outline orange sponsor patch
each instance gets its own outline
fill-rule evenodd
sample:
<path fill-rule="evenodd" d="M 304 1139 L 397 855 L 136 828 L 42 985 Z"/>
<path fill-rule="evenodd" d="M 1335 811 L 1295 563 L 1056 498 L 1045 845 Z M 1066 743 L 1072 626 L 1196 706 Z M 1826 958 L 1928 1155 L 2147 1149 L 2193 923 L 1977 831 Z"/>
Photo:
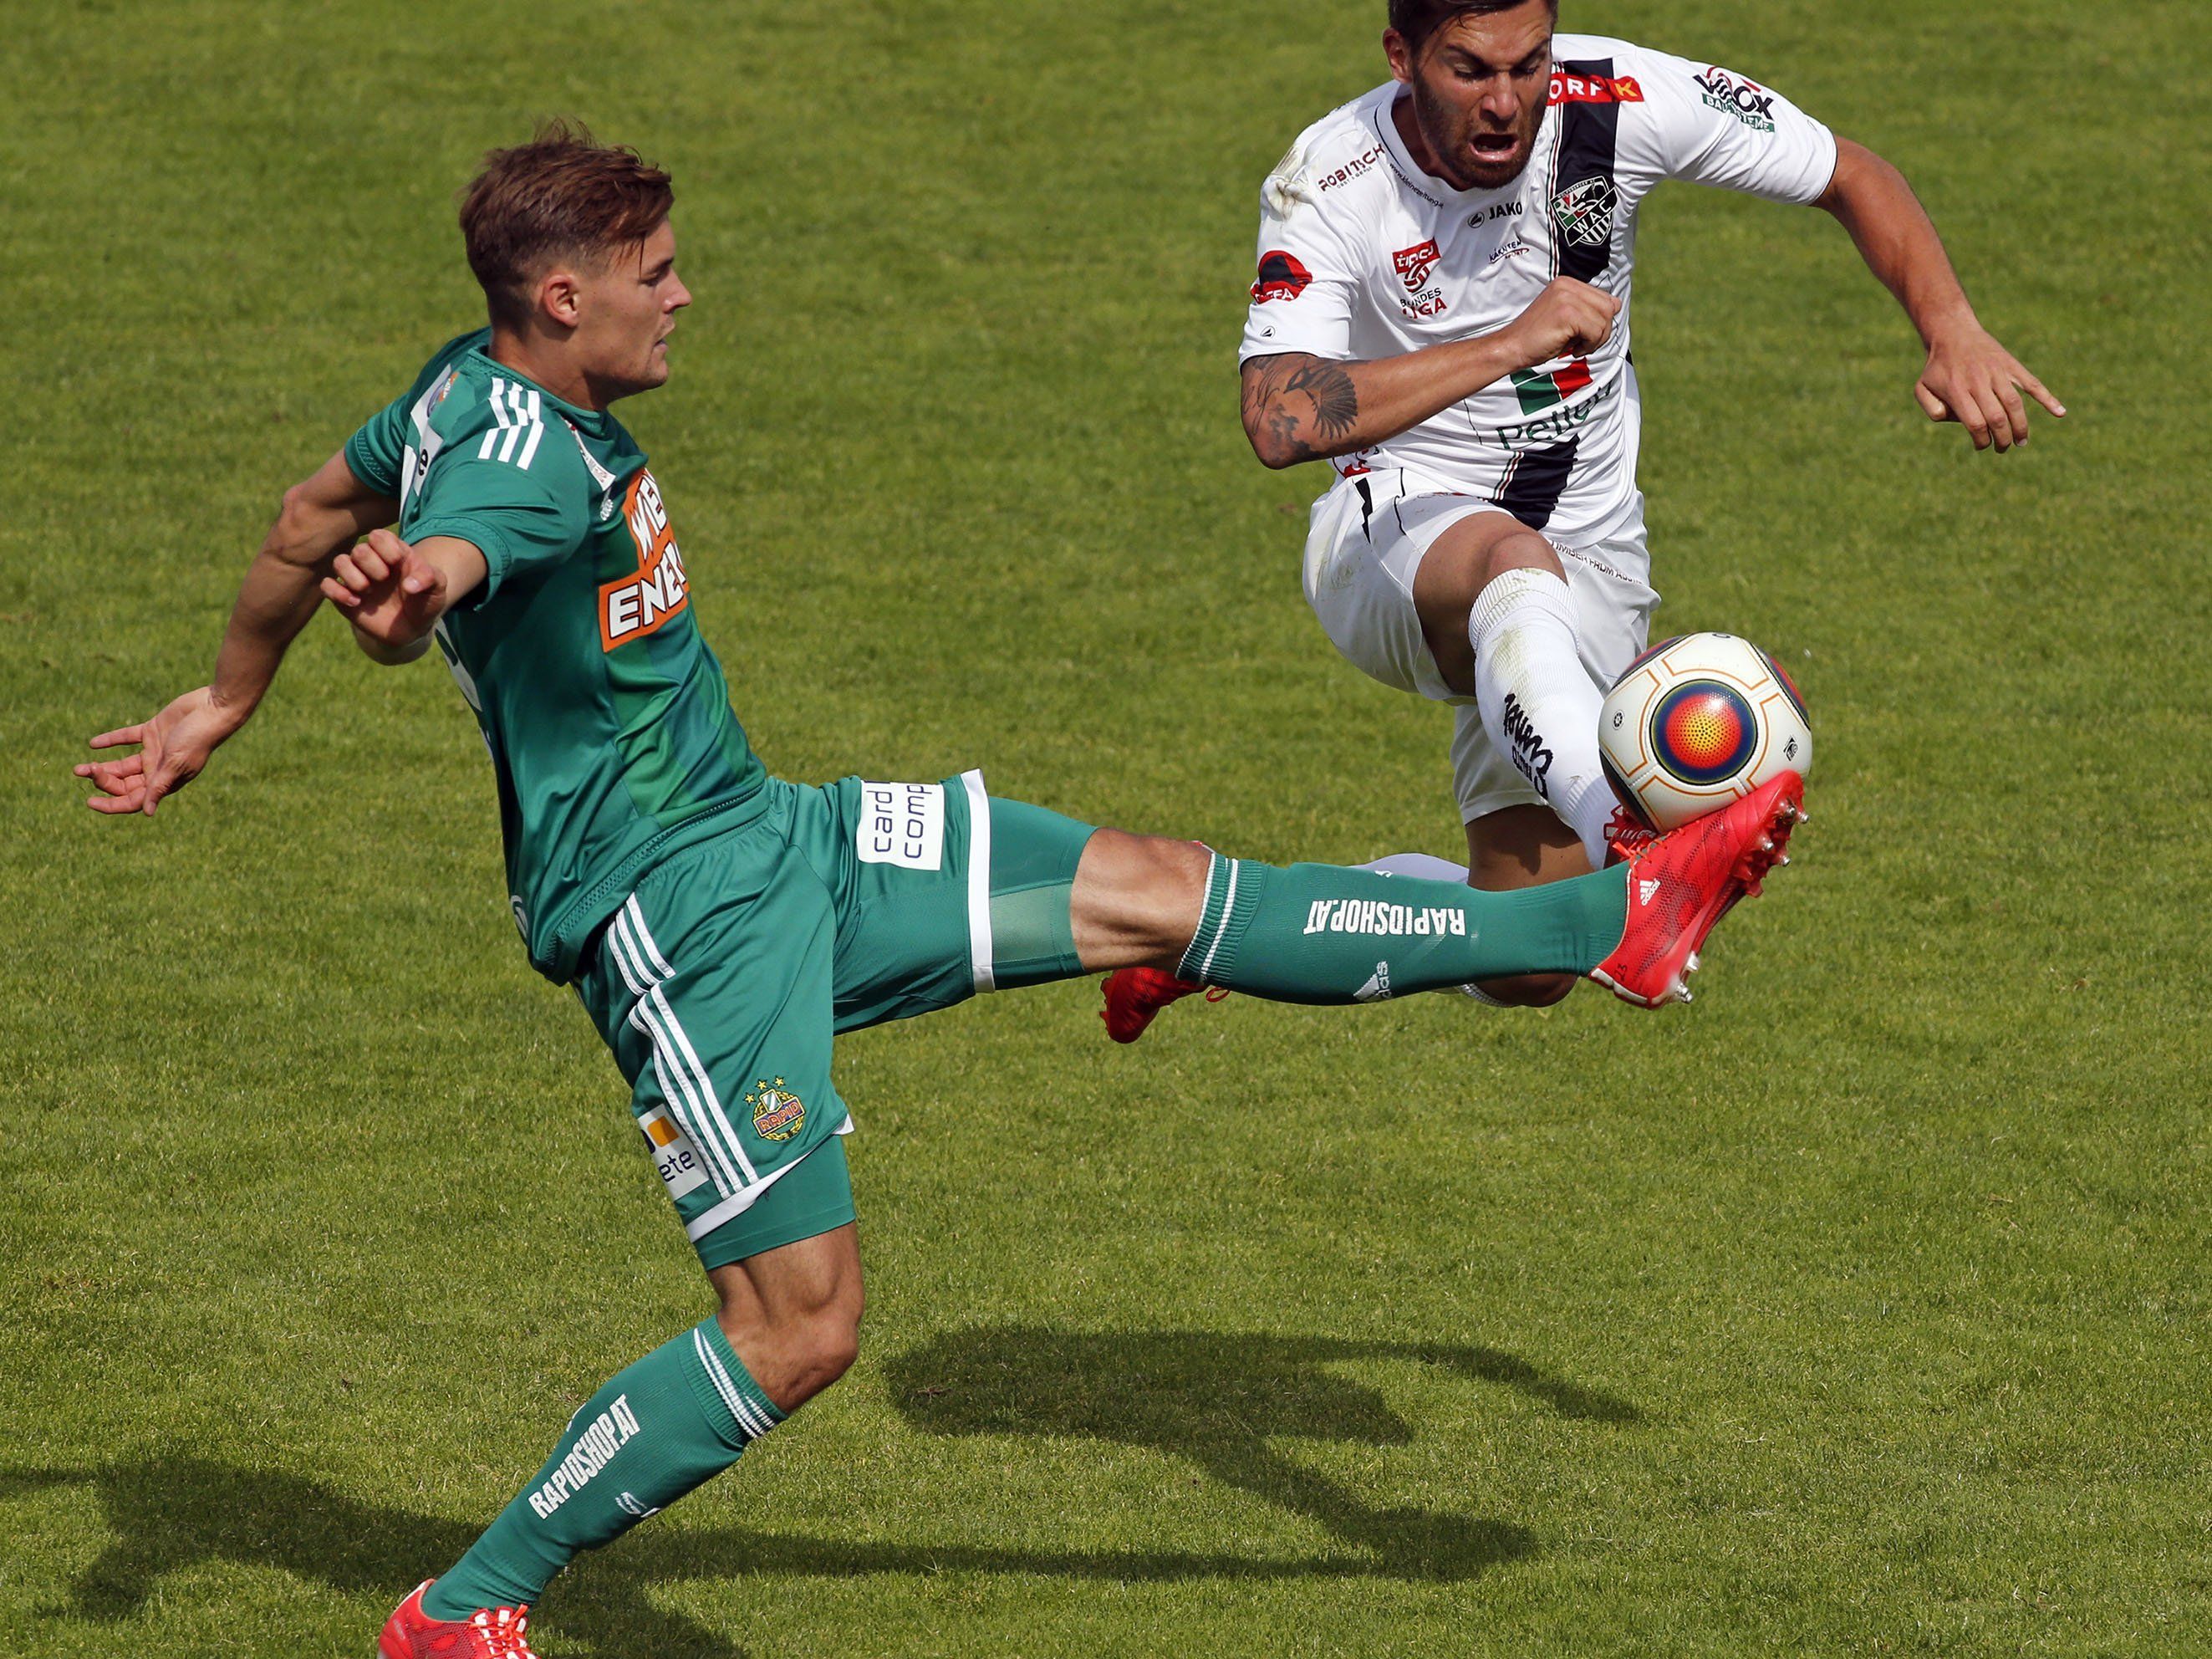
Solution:
<path fill-rule="evenodd" d="M 639 555 L 638 574 L 599 586 L 599 622 L 604 649 L 609 650 L 651 635 L 688 605 L 688 580 L 660 492 L 648 469 L 641 469 L 632 480 L 623 500 L 622 512 Z"/>

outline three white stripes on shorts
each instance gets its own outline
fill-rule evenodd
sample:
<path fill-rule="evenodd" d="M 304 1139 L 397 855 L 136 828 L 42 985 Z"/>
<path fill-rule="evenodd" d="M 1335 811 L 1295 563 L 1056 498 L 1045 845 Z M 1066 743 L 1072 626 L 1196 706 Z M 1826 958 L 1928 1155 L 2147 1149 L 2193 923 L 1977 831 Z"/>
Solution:
<path fill-rule="evenodd" d="M 497 425 L 485 434 L 477 455 L 479 459 L 491 459 L 496 445 L 498 460 L 511 461 L 524 471 L 529 468 L 543 434 L 541 398 L 538 390 L 494 377 L 488 404 Z"/>
<path fill-rule="evenodd" d="M 714 1085 L 661 987 L 676 974 L 653 943 L 635 894 L 631 896 L 609 924 L 605 935 L 607 948 L 627 988 L 636 1000 L 628 1022 L 650 1041 L 665 1098 L 678 1125 L 702 1150 L 717 1191 L 726 1196 L 758 1184 L 759 1178 L 727 1116 Z"/>

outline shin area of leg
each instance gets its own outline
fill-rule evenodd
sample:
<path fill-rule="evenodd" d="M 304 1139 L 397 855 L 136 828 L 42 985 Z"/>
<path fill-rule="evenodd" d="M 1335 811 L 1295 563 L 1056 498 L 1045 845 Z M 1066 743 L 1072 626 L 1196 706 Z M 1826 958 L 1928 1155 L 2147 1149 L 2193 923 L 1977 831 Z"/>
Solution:
<path fill-rule="evenodd" d="M 1591 866 L 1601 866 L 1605 857 L 1604 831 L 1615 802 L 1599 757 L 1598 731 L 1603 696 L 1580 661 L 1573 598 L 1565 579 L 1552 571 L 1527 568 L 1507 571 L 1486 586 L 1468 616 L 1468 636 L 1474 650 L 1476 702 L 1488 736 L 1581 841 Z"/>

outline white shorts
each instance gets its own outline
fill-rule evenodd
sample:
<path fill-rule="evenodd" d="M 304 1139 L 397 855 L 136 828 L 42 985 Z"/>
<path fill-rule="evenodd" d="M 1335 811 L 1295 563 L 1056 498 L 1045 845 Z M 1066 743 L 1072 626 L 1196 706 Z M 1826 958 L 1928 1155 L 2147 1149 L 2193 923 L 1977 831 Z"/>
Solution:
<path fill-rule="evenodd" d="M 1412 596 L 1420 560 L 1449 527 L 1476 514 L 1504 510 L 1482 497 L 1448 493 L 1417 475 L 1384 469 L 1342 480 L 1313 506 L 1304 572 L 1305 594 L 1333 644 L 1352 665 L 1386 685 L 1458 707 L 1452 753 L 1455 791 L 1463 822 L 1513 805 L 1545 804 L 1485 731 L 1474 700 L 1446 687 L 1427 645 Z M 1648 584 L 1649 553 L 1640 515 L 1623 535 L 1577 549 L 1555 544 L 1575 605 L 1580 660 L 1594 684 L 1606 690 L 1644 647 L 1658 597 Z"/>

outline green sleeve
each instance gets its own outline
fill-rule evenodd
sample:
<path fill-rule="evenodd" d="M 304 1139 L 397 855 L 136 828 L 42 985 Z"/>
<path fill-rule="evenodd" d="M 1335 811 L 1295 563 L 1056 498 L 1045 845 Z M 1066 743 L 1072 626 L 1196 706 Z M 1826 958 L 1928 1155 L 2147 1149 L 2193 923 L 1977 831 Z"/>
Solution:
<path fill-rule="evenodd" d="M 409 408 L 419 393 L 411 389 L 374 415 L 349 437 L 343 451 L 346 465 L 361 482 L 380 495 L 397 499 L 400 494 L 402 460 L 405 451 Z"/>
<path fill-rule="evenodd" d="M 585 546 L 591 535 L 587 493 L 569 475 L 573 469 L 553 465 L 526 471 L 495 459 L 481 459 L 465 446 L 458 454 L 450 449 L 432 466 L 418 512 L 410 519 L 406 534 L 411 543 L 441 535 L 467 540 L 478 548 L 487 561 L 487 578 L 475 601 L 489 600 L 507 581 L 558 565 Z"/>
<path fill-rule="evenodd" d="M 401 493 L 404 459 L 410 443 L 412 410 L 451 362 L 465 350 L 488 339 L 489 331 L 479 329 L 457 337 L 445 343 L 420 373 L 409 390 L 374 415 L 349 437 L 342 451 L 346 464 L 356 478 L 380 494 L 396 499 Z"/>

